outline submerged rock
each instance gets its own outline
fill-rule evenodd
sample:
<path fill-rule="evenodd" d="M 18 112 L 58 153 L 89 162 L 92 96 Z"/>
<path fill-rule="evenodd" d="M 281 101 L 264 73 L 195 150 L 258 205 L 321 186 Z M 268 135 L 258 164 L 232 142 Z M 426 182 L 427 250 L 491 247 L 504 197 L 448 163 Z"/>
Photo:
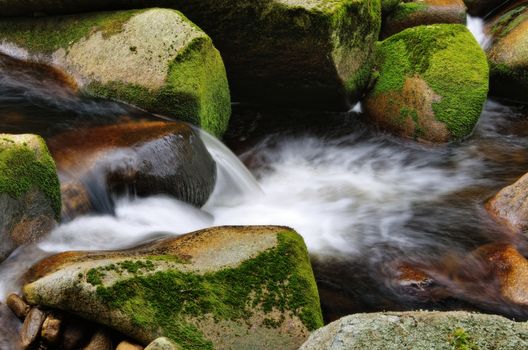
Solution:
<path fill-rule="evenodd" d="M 94 210 L 104 211 L 113 209 L 108 194 L 126 192 L 144 196 L 159 194 L 167 194 L 198 207 L 204 205 L 214 188 L 216 180 L 216 165 L 196 131 L 187 124 L 180 122 L 148 121 L 139 121 L 82 129 L 78 129 L 60 134 L 48 140 L 50 150 L 55 159 L 61 180 L 64 208 L 63 215 L 70 218 Z"/>
<path fill-rule="evenodd" d="M 421 25 L 448 23 L 453 23 L 466 24 L 466 8 L 462 0 L 417 0 L 415 1 L 401 3 L 388 15 L 384 18 L 382 28 L 382 38 L 386 38 L 407 28 L 415 27 Z"/>
<path fill-rule="evenodd" d="M 304 242 L 296 232 L 284 227 L 258 227 L 219 227 L 196 232 L 181 237 L 157 241 L 129 250 L 109 252 L 69 252 L 47 258 L 33 267 L 27 277 L 32 281 L 24 287 L 25 296 L 30 303 L 66 310 L 109 326 L 146 345 L 163 335 L 185 348 L 214 349 L 297 349 L 312 331 L 323 325 L 317 289 Z"/>
<path fill-rule="evenodd" d="M 528 324 L 514 322 L 500 316 L 461 312 L 420 312 L 393 312 L 350 315 L 332 323 L 314 332 L 300 350 L 339 350 L 370 349 L 374 350 L 397 349 L 493 349 L 510 350 L 526 348 L 528 344 Z"/>
<path fill-rule="evenodd" d="M 528 175 L 527 173 L 513 184 L 504 188 L 488 201 L 486 207 L 491 216 L 501 223 L 505 224 L 509 229 L 516 233 L 525 232 L 528 228 Z"/>
<path fill-rule="evenodd" d="M 479 119 L 488 92 L 488 67 L 484 53 L 472 35 L 465 26 L 456 24 L 438 24 L 407 29 L 379 43 L 379 53 L 378 64 L 379 76 L 372 91 L 368 94 L 365 105 L 367 113 L 380 127 L 390 130 L 401 136 L 429 142 L 444 142 L 462 139 L 470 134 Z"/>
<path fill-rule="evenodd" d="M 43 139 L 35 135 L 14 135 L 0 134 L 0 261 L 6 258 L 16 247 L 36 240 L 51 230 L 60 216 L 61 204 L 60 189 L 55 164 L 49 153 L 46 145 Z"/>
<path fill-rule="evenodd" d="M 0 24 L 0 52 L 30 61 L 50 64 L 60 68 L 76 79 L 82 92 L 95 96 L 111 98 L 127 102 L 156 113 L 170 115 L 193 123 L 219 136 L 225 131 L 230 114 L 230 98 L 225 69 L 219 53 L 208 36 L 179 12 L 166 9 L 147 9 L 130 11 L 95 13 L 58 17 L 4 19 Z"/>
<path fill-rule="evenodd" d="M 140 6 L 160 6 L 174 8 L 181 11 L 210 35 L 225 61 L 232 90 L 236 100 L 250 100 L 265 104 L 278 104 L 340 109 L 348 108 L 348 99 L 354 100 L 362 93 L 369 79 L 374 47 L 379 35 L 381 17 L 380 0 L 273 0 L 251 1 L 230 0 L 226 1 L 208 0 L 177 1 L 155 0 L 139 1 L 135 0 L 107 1 L 78 0 L 73 3 L 68 0 L 51 0 L 44 3 L 37 0 L 20 1 L 14 0 L 2 0 L 2 7 L 4 15 L 19 15 L 37 12 L 58 13 Z"/>
<path fill-rule="evenodd" d="M 528 51 L 526 48 L 528 45 L 528 4 L 522 4 L 522 5 L 511 8 L 497 16 L 486 24 L 487 31 L 492 37 L 492 44 L 487 52 L 490 65 L 490 93 L 494 96 L 522 102 L 528 102 Z"/>

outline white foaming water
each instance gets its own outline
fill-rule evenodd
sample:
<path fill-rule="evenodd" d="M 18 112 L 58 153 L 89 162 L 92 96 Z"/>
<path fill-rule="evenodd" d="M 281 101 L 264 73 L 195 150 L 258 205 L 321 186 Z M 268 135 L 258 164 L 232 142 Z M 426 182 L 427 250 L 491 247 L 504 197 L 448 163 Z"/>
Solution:
<path fill-rule="evenodd" d="M 481 47 L 485 50 L 488 48 L 491 42 L 491 39 L 485 32 L 484 22 L 482 18 L 474 17 L 467 15 L 467 26 L 470 31 L 473 35 Z"/>

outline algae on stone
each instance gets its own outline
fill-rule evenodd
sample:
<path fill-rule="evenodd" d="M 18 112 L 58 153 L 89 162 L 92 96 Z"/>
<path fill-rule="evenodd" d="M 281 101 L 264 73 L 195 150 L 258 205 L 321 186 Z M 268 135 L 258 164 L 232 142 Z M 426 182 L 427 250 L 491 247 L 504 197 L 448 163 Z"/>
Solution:
<path fill-rule="evenodd" d="M 5 19 L 0 24 L 0 51 L 22 59 L 50 64 L 62 69 L 76 79 L 81 87 L 81 91 L 91 95 L 121 100 L 156 113 L 164 114 L 193 123 L 216 135 L 221 135 L 226 129 L 230 114 L 230 95 L 224 66 L 219 53 L 208 36 L 179 12 L 166 9 L 149 9 L 114 12 L 84 14 L 56 17 Z"/>
<path fill-rule="evenodd" d="M 52 257 L 34 267 L 36 281 L 25 286 L 24 291 L 29 302 L 49 307 L 64 309 L 105 324 L 129 335 L 146 344 L 161 336 L 169 338 L 186 349 L 261 349 L 269 348 L 296 349 L 306 339 L 310 332 L 323 324 L 316 285 L 304 242 L 297 233 L 285 227 L 221 227 L 197 232 L 175 239 L 170 239 L 127 251 L 103 253 L 67 253 Z M 165 259 L 172 255 L 176 259 Z"/>
<path fill-rule="evenodd" d="M 379 125 L 403 136 L 431 142 L 443 142 L 462 139 L 471 133 L 480 116 L 488 92 L 488 66 L 484 53 L 472 35 L 465 26 L 454 24 L 442 24 L 438 25 L 420 26 L 404 30 L 378 44 L 378 62 L 379 76 L 366 101 L 367 111 Z"/>

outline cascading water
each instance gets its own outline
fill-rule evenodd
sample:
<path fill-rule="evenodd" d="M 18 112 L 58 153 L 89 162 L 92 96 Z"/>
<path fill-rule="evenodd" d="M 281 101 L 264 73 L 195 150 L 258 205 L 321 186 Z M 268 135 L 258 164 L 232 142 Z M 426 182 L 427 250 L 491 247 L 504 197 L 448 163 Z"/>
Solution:
<path fill-rule="evenodd" d="M 485 50 L 488 48 L 491 43 L 491 38 L 486 34 L 484 24 L 484 19 L 467 15 L 467 26 L 470 31 L 473 35 L 481 47 Z"/>

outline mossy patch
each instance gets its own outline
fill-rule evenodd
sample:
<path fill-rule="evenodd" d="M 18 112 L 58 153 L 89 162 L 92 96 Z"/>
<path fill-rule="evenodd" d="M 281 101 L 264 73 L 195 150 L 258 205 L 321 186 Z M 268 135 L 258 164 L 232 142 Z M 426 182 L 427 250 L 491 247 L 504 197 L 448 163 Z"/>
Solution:
<path fill-rule="evenodd" d="M 38 150 L 36 150 L 26 143 L 18 143 L 8 136 L 0 137 L 0 193 L 5 193 L 14 198 L 19 198 L 28 192 L 33 188 L 38 188 L 48 199 L 58 221 L 60 219 L 61 207 L 61 200 L 60 187 L 55 164 L 48 151 L 44 140 L 34 135 L 38 143 Z"/>
<path fill-rule="evenodd" d="M 372 92 L 373 97 L 389 93 L 401 93 L 407 77 L 418 77 L 424 80 L 440 99 L 433 103 L 435 118 L 446 125 L 453 139 L 460 139 L 470 134 L 479 118 L 482 108 L 487 96 L 489 71 L 485 55 L 480 47 L 471 34 L 464 25 L 449 24 L 421 26 L 405 30 L 385 40 L 378 45 L 378 67 L 380 76 Z"/>
<path fill-rule="evenodd" d="M 187 349 L 212 349 L 212 343 L 194 325 L 188 322 L 189 318 L 198 319 L 211 315 L 215 320 L 228 320 L 244 323 L 258 310 L 266 315 L 278 310 L 283 313 L 298 317 L 309 330 L 317 329 L 323 325 L 317 290 L 304 243 L 301 237 L 292 231 L 278 233 L 278 246 L 261 253 L 256 257 L 244 262 L 236 268 L 228 268 L 203 275 L 171 269 L 144 274 L 132 272 L 132 276 L 109 286 L 97 285 L 97 297 L 112 309 L 117 309 L 130 317 L 137 326 L 153 330 L 161 329 L 161 335 L 172 339 Z M 263 322 L 266 327 L 278 327 L 282 322 L 272 317 L 266 317 Z"/>
<path fill-rule="evenodd" d="M 467 332 L 464 328 L 459 327 L 452 332 L 449 337 L 450 344 L 452 345 L 455 350 L 478 350 L 479 348 L 472 338 Z"/>

